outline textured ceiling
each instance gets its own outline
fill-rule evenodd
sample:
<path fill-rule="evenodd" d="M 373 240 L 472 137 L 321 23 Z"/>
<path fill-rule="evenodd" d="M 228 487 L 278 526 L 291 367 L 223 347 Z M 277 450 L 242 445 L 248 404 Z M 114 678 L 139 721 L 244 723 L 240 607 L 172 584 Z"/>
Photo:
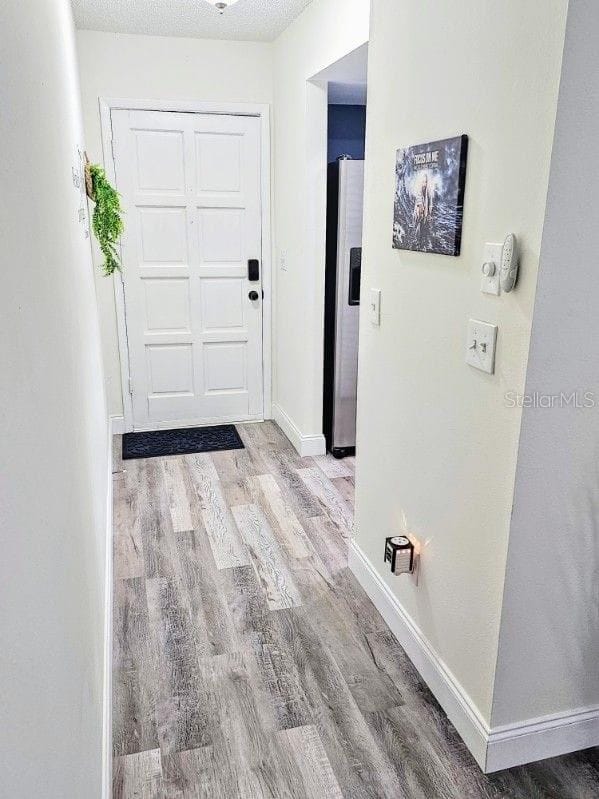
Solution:
<path fill-rule="evenodd" d="M 307 7 L 312 0 L 240 0 L 221 14 L 205 0 L 72 0 L 77 28 L 112 32 L 168 36 L 265 41 L 272 41 Z"/>

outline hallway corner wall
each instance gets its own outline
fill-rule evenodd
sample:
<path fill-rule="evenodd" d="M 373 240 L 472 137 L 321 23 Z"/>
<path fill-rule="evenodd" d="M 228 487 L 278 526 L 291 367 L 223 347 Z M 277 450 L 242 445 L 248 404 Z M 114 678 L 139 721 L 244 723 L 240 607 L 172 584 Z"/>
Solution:
<path fill-rule="evenodd" d="M 3 144 L 0 165 L 1 288 L 0 321 L 2 348 L 2 380 L 0 384 L 0 537 L 1 547 L 0 570 L 0 701 L 3 719 L 0 734 L 2 796 L 100 799 L 103 789 L 103 718 L 106 550 L 109 479 L 108 430 L 97 311 L 84 194 L 80 182 L 84 146 L 71 7 L 68 0 L 5 0 L 0 8 L 3 45 L 0 55 L 0 140 Z"/>
<path fill-rule="evenodd" d="M 590 735 L 579 738 L 574 747 L 599 745 L 599 599 L 597 578 L 599 570 L 599 316 L 597 312 L 599 293 L 596 240 L 597 218 L 593 192 L 599 176 L 595 154 L 599 132 L 599 74 L 596 43 L 599 32 L 599 7 L 591 0 L 570 0 L 553 150 L 525 393 L 537 402 L 523 409 L 523 413 L 502 614 L 492 724 L 503 725 L 562 713 L 565 723 L 592 711 Z"/>
<path fill-rule="evenodd" d="M 505 402 L 507 391 L 522 392 L 524 386 L 551 155 L 567 6 L 566 0 L 510 0 L 496 5 L 473 0 L 432 6 L 373 0 L 369 52 L 365 208 L 362 290 L 381 289 L 381 327 L 370 324 L 367 303 L 361 307 L 358 407 L 355 545 L 436 661 L 484 737 L 490 721 L 521 412 Z M 464 133 L 470 136 L 461 255 L 457 258 L 392 249 L 396 149 Z M 480 293 L 484 243 L 500 241 L 513 231 L 521 244 L 521 271 L 516 291 L 497 297 Z M 465 363 L 467 319 L 481 319 L 499 326 L 495 375 L 474 370 Z M 383 566 L 384 537 L 404 531 L 411 533 L 423 546 L 418 583 L 408 577 L 394 578 Z"/>

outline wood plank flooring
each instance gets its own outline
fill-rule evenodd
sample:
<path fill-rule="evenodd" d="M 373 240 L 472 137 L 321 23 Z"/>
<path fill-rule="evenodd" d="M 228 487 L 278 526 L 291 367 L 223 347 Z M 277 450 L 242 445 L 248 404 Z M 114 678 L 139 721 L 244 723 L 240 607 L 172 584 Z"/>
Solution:
<path fill-rule="evenodd" d="M 378 613 L 347 568 L 347 551 L 353 515 L 354 459 L 300 458 L 275 424 L 239 425 L 246 450 L 120 462 L 120 438 L 115 439 L 114 638 L 113 722 L 114 760 L 113 793 L 114 799 L 342 799 L 546 799 L 589 799 L 599 796 L 599 750 L 591 750 L 484 777 Z"/>

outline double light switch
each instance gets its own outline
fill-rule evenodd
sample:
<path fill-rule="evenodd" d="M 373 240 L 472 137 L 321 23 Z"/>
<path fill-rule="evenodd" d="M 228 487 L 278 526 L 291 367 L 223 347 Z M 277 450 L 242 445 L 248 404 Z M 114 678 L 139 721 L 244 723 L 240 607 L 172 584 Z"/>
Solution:
<path fill-rule="evenodd" d="M 496 342 L 498 326 L 477 320 L 470 319 L 468 323 L 468 329 L 466 357 L 466 362 L 471 366 L 489 374 L 494 374 Z"/>

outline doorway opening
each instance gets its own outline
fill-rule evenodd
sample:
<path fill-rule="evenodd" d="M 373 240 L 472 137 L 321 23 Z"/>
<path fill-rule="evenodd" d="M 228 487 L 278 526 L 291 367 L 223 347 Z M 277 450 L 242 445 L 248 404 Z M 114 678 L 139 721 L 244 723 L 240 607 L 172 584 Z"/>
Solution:
<path fill-rule="evenodd" d="M 362 241 L 368 45 L 365 44 L 329 67 L 319 77 L 327 82 L 327 170 L 326 243 L 324 294 L 323 381 L 323 431 L 328 452 L 338 458 L 354 455 L 356 444 L 356 411 L 358 367 L 359 321 Z"/>

